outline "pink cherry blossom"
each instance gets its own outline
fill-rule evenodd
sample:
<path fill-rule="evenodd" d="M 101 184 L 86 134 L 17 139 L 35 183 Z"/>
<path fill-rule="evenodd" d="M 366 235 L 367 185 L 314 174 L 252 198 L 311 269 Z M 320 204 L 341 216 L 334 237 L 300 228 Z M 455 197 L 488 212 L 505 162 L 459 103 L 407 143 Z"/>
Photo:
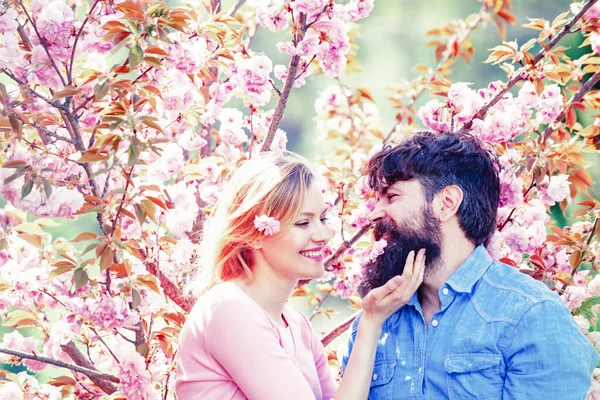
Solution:
<path fill-rule="evenodd" d="M 275 1 L 264 2 L 257 8 L 256 12 L 259 23 L 264 27 L 274 32 L 280 31 L 286 29 L 289 23 L 288 18 L 289 20 L 288 12 L 284 9 L 282 0 L 273 0 Z"/>
<path fill-rule="evenodd" d="M 119 379 L 120 377 L 119 391 L 127 398 L 131 400 L 146 400 L 153 399 L 155 394 L 154 387 L 152 383 L 150 374 L 146 368 L 146 363 L 143 357 L 134 350 L 124 356 L 119 366 Z"/>
<path fill-rule="evenodd" d="M 568 180 L 570 176 L 563 174 L 559 175 L 550 177 L 549 181 L 546 188 L 542 188 L 541 193 L 541 200 L 549 205 L 553 205 L 558 202 L 562 201 L 568 197 L 570 193 L 569 185 L 571 184 Z"/>
<path fill-rule="evenodd" d="M 266 236 L 274 235 L 279 232 L 280 228 L 280 222 L 273 218 L 266 215 L 262 215 L 260 216 L 256 216 L 254 220 L 254 225 L 257 230 L 261 232 Z"/>
<path fill-rule="evenodd" d="M 544 91 L 542 92 L 538 106 L 538 111 L 537 118 L 541 124 L 548 124 L 554 121 L 562 111 L 564 106 L 562 97 L 559 86 L 555 84 L 546 87 Z"/>
<path fill-rule="evenodd" d="M 0 33 L 13 32 L 17 30 L 18 26 L 17 18 L 18 14 L 14 8 L 6 8 L 0 16 Z"/>
<path fill-rule="evenodd" d="M 428 102 L 418 110 L 418 115 L 426 126 L 434 131 L 441 132 L 446 132 L 451 130 L 451 114 L 444 104 L 435 99 Z"/>

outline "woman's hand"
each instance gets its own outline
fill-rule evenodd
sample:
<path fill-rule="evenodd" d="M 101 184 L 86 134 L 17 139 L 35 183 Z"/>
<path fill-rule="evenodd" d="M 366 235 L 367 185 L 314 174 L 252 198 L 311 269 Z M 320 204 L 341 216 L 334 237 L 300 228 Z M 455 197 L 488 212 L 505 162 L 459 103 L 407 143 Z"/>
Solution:
<path fill-rule="evenodd" d="M 366 319 L 380 325 L 397 310 L 409 301 L 422 282 L 423 278 L 425 261 L 425 249 L 420 249 L 415 258 L 414 250 L 410 252 L 407 258 L 402 276 L 395 276 L 382 286 L 371 290 L 364 298 L 362 302 L 363 314 L 362 319 Z"/>

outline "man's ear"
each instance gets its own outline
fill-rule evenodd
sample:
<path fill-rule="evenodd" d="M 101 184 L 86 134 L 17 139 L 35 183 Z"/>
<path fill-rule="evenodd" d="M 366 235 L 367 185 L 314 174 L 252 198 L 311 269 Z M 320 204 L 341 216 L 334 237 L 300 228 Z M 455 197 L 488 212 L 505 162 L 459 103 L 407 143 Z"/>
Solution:
<path fill-rule="evenodd" d="M 439 199 L 440 208 L 439 209 L 439 214 L 440 222 L 444 222 L 448 220 L 457 214 L 459 208 L 463 200 L 463 192 L 461 188 L 455 185 L 449 185 L 442 189 L 437 195 Z"/>

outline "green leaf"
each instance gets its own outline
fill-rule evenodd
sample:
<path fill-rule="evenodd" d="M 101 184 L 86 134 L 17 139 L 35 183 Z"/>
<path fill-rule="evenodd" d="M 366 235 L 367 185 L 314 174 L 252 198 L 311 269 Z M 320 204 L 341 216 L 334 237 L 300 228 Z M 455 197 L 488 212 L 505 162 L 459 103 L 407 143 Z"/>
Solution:
<path fill-rule="evenodd" d="M 50 198 L 50 197 L 52 193 L 52 187 L 48 180 L 46 178 L 42 178 L 43 183 L 44 191 L 46 195 L 46 198 Z"/>
<path fill-rule="evenodd" d="M 137 345 L 136 351 L 145 358 L 148 355 L 149 351 L 149 347 L 144 343 L 143 343 L 138 346 Z"/>
<path fill-rule="evenodd" d="M 73 266 L 61 266 L 63 267 L 58 267 L 51 271 L 48 277 L 49 280 L 54 278 L 67 272 L 71 271 L 73 268 Z"/>
<path fill-rule="evenodd" d="M 33 180 L 30 179 L 30 180 L 25 183 L 22 188 L 21 198 L 24 198 L 31 193 L 33 186 Z"/>
<path fill-rule="evenodd" d="M 130 68 L 132 69 L 138 66 L 141 62 L 143 58 L 143 52 L 142 48 L 138 45 L 136 45 L 131 48 L 129 55 L 129 60 Z"/>
<path fill-rule="evenodd" d="M 134 288 L 132 288 L 132 294 L 131 309 L 133 310 L 137 308 L 141 302 L 141 298 L 140 294 L 138 290 Z"/>
<path fill-rule="evenodd" d="M 94 93 L 95 99 L 96 101 L 101 99 L 107 95 L 108 93 L 108 88 L 109 90 L 108 83 L 104 82 L 103 83 L 99 83 L 95 85 L 94 89 Z"/>
<path fill-rule="evenodd" d="M 573 311 L 574 316 L 575 315 L 580 314 L 587 318 L 589 321 L 593 316 L 592 307 L 598 305 L 600 305 L 600 296 L 593 296 L 589 298 L 582 302 L 581 306 Z"/>
<path fill-rule="evenodd" d="M 87 284 L 89 280 L 87 272 L 83 269 L 76 269 L 74 275 L 76 286 L 76 290 L 82 287 Z"/>

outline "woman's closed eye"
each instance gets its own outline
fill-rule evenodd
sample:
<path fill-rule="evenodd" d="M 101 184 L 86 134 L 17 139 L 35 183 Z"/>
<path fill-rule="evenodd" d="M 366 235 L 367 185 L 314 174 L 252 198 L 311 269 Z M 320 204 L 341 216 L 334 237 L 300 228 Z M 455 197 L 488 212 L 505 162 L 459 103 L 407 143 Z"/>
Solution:
<path fill-rule="evenodd" d="M 294 225 L 298 227 L 307 227 L 310 223 L 311 222 L 307 220 L 303 220 L 295 223 Z M 320 218 L 320 220 L 322 224 L 326 224 L 328 221 L 328 217 L 326 216 L 324 216 Z"/>

